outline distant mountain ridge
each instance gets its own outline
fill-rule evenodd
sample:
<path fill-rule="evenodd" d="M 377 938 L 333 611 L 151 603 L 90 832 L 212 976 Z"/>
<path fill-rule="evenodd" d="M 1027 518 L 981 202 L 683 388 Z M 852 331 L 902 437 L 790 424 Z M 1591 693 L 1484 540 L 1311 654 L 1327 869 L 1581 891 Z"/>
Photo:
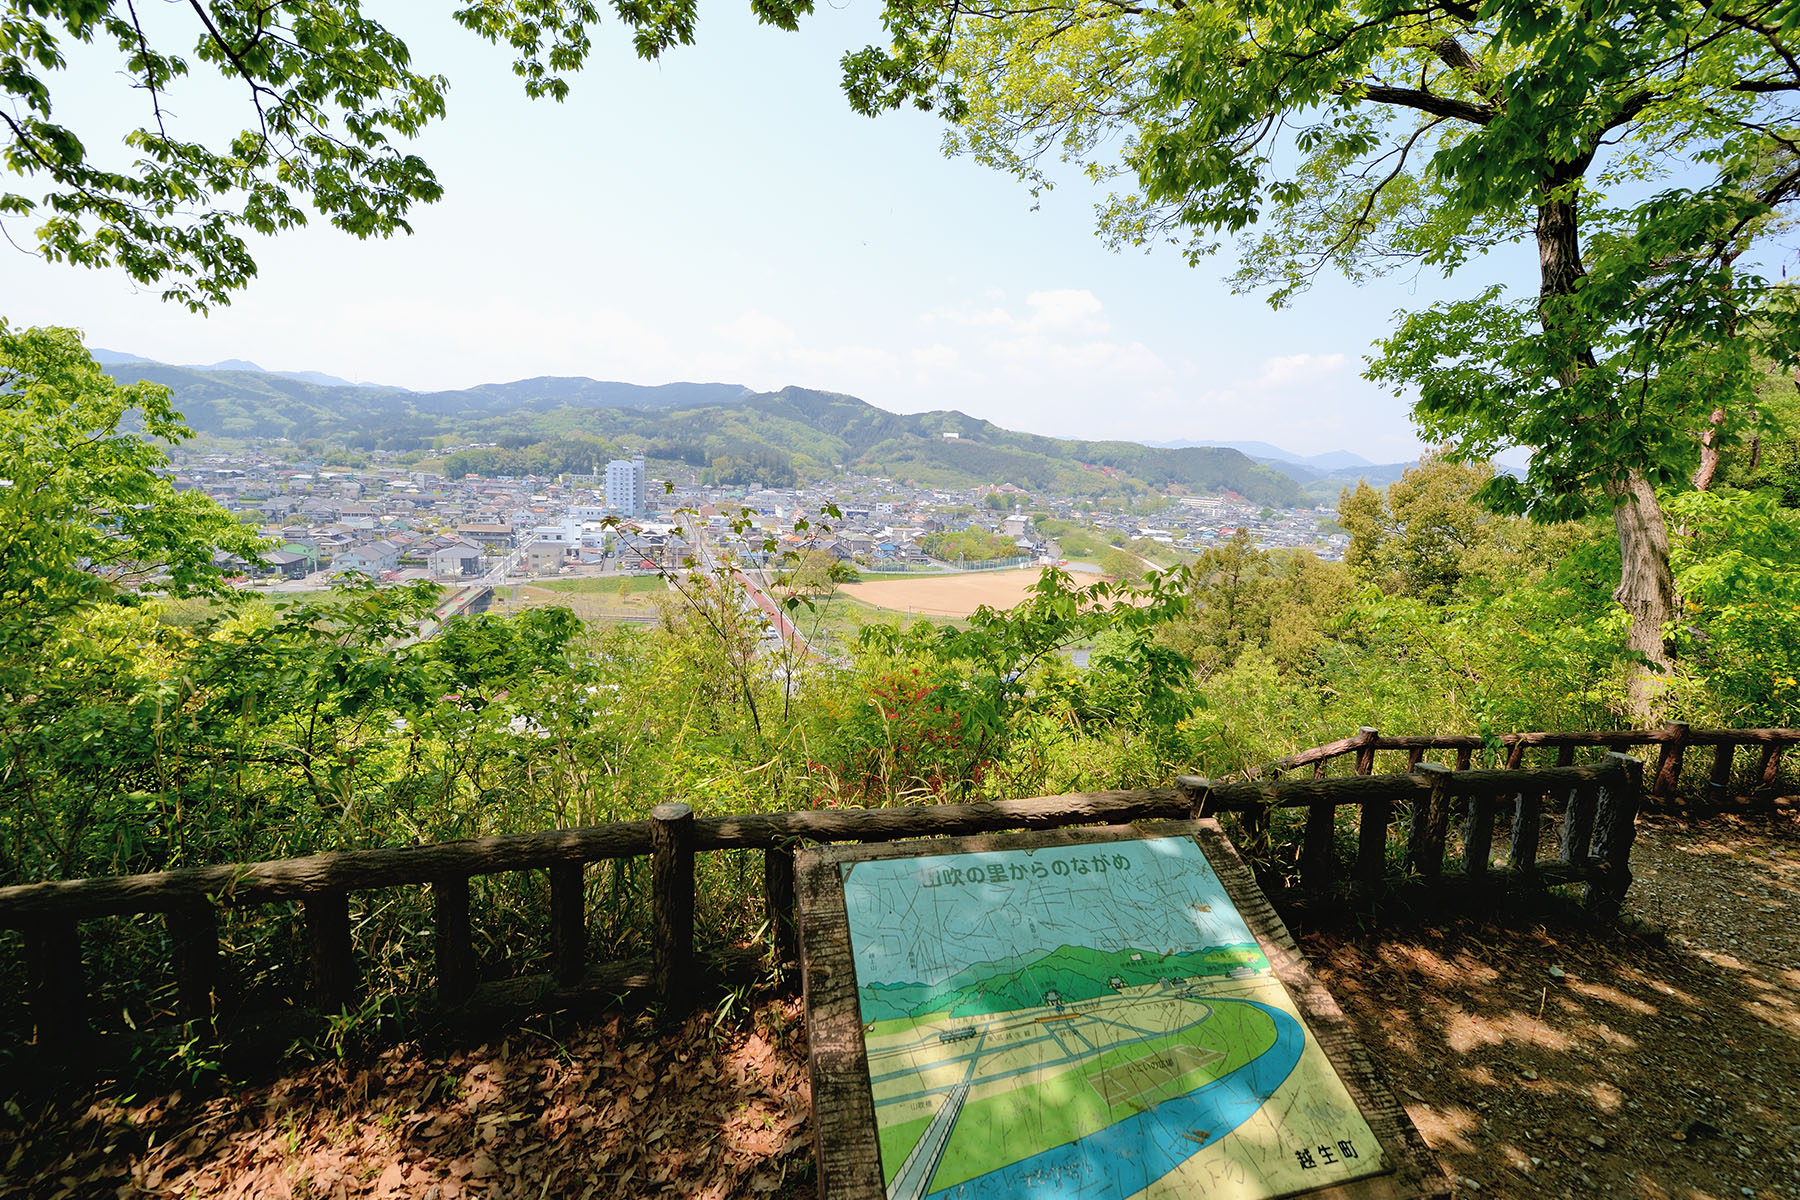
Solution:
<path fill-rule="evenodd" d="M 1370 460 L 1347 450 L 1337 450 L 1311 455 L 1302 455 L 1265 442 L 1253 441 L 1179 440 L 1145 443 L 1160 448 L 1180 448 L 1194 446 L 1206 446 L 1236 449 L 1257 461 L 1274 462 L 1317 468 L 1329 471 L 1345 468 L 1373 466 Z"/>
<path fill-rule="evenodd" d="M 358 450 L 428 450 L 442 434 L 467 442 L 550 445 L 554 453 L 514 456 L 526 465 L 516 471 L 493 469 L 495 460 L 466 456 L 458 466 L 481 474 L 589 469 L 589 463 L 626 449 L 720 473 L 734 481 L 820 479 L 846 469 L 944 489 L 1003 483 L 1072 495 L 1100 495 L 1131 487 L 1198 493 L 1235 492 L 1256 503 L 1289 507 L 1303 500 L 1295 480 L 1232 449 L 1212 447 L 1152 448 L 1135 442 L 1066 440 L 1008 430 L 959 411 L 894 414 L 854 397 L 796 387 L 761 394 L 736 383 L 675 383 L 651 386 L 579 378 L 543 377 L 451 391 L 413 392 L 401 388 L 317 383 L 286 374 L 241 368 L 214 371 L 121 358 L 105 365 L 121 383 L 144 379 L 166 385 L 192 428 L 219 437 L 336 441 Z"/>
<path fill-rule="evenodd" d="M 271 371 L 247 360 L 228 359 L 210 364 L 186 364 L 187 369 L 206 371 L 243 371 L 278 376 L 324 386 L 371 388 L 384 388 L 387 386 L 368 382 L 355 382 L 322 372 L 308 370 L 302 371 Z M 100 365 L 161 364 L 138 355 L 93 347 L 89 353 Z"/>

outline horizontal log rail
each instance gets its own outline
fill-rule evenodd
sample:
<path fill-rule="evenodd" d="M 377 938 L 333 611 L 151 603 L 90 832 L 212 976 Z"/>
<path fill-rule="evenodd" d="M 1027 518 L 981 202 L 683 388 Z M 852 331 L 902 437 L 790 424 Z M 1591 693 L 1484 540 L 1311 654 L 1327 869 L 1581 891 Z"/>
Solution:
<path fill-rule="evenodd" d="M 1320 775 L 1329 760 L 1356 755 L 1356 774 L 1371 774 L 1375 752 L 1406 751 L 1409 770 L 1419 765 L 1425 752 L 1456 751 L 1456 770 L 1468 770 L 1475 754 L 1496 746 L 1502 749 L 1507 769 L 1518 769 L 1526 749 L 1558 749 L 1558 765 L 1568 766 L 1575 750 L 1584 748 L 1617 751 L 1650 746 L 1660 749 L 1651 794 L 1661 801 L 1673 800 L 1689 746 L 1712 746 L 1715 751 L 1707 785 L 1709 793 L 1721 793 L 1729 786 L 1738 747 L 1757 747 L 1761 754 L 1751 774 L 1754 790 L 1767 795 L 1777 783 L 1782 753 L 1800 741 L 1800 728 L 1696 729 L 1682 721 L 1651 729 L 1604 731 L 1545 731 L 1502 734 L 1488 740 L 1475 735 L 1383 735 L 1376 728 L 1364 727 L 1355 735 L 1313 747 L 1242 773 L 1245 779 L 1278 778 L 1285 773 L 1309 765 Z"/>
<path fill-rule="evenodd" d="M 234 907 L 341 892 L 433 883 L 458 878 L 644 856 L 652 852 L 652 821 L 646 820 L 413 846 L 336 852 L 251 864 L 179 869 L 131 876 L 41 882 L 0 888 L 0 927 L 18 927 L 52 916 L 78 919 L 171 911 L 201 900 Z M 1188 801 L 1177 788 L 1152 788 L 990 802 L 895 808 L 839 808 L 694 819 L 690 837 L 694 850 L 773 848 L 804 841 L 880 841 L 1093 823 L 1119 823 L 1186 816 Z"/>
<path fill-rule="evenodd" d="M 180 1017 L 211 1026 L 220 972 L 220 909 L 298 900 L 304 917 L 310 1007 L 330 1013 L 354 1002 L 361 986 L 350 894 L 406 886 L 428 887 L 433 911 L 437 987 L 427 1001 L 449 1015 L 648 996 L 669 1016 L 689 1012 L 708 984 L 745 978 L 771 952 L 781 964 L 794 959 L 794 847 L 801 842 L 880 841 L 1236 814 L 1247 841 L 1267 843 L 1273 810 L 1304 808 L 1300 886 L 1312 896 L 1345 884 L 1367 892 L 1393 882 L 1388 856 L 1390 825 L 1404 818 L 1404 876 L 1483 888 L 1586 882 L 1590 903 L 1616 907 L 1630 882 L 1629 851 L 1644 765 L 1617 753 L 1600 764 L 1524 770 L 1451 770 L 1424 762 L 1404 775 L 1372 775 L 1371 739 L 1358 735 L 1358 777 L 1232 782 L 1183 777 L 1173 786 L 979 803 L 868 809 L 829 809 L 698 818 L 685 803 L 658 804 L 649 820 L 416 846 L 328 853 L 278 861 L 177 870 L 126 877 L 56 881 L 0 888 L 0 927 L 24 930 L 27 996 L 40 1049 L 68 1053 L 86 1038 L 87 983 L 83 975 L 80 921 L 153 912 L 167 915 Z M 471 932 L 470 880 L 478 875 L 542 869 L 550 876 L 550 972 L 487 982 L 476 978 Z M 695 853 L 763 850 L 767 943 L 702 956 L 695 948 Z M 589 964 L 584 869 L 593 862 L 646 857 L 650 860 L 651 955 L 627 962 Z M 1565 802 L 1561 857 L 1538 860 L 1539 824 L 1546 795 Z M 1348 806 L 1361 810 L 1354 864 L 1336 862 L 1337 811 Z M 1512 808 L 1511 860 L 1499 870 L 1488 859 L 1497 814 Z M 1459 867 L 1446 871 L 1446 840 L 1453 814 L 1462 814 L 1464 849 Z"/>

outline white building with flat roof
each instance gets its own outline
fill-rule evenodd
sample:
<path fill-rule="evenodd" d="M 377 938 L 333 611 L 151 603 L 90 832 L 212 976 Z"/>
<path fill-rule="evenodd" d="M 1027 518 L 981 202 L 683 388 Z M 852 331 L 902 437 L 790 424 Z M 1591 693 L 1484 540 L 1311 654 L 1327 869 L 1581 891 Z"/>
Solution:
<path fill-rule="evenodd" d="M 645 460 L 641 455 L 629 460 L 612 460 L 607 465 L 605 479 L 605 497 L 607 506 L 623 516 L 634 517 L 643 515 L 647 509 L 647 487 Z"/>

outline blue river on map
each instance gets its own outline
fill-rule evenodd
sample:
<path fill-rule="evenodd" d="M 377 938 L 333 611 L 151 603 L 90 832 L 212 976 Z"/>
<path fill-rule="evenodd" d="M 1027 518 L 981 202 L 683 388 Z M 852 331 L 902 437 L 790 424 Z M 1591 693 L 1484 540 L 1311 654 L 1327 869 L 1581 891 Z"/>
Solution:
<path fill-rule="evenodd" d="M 1036 1200 L 1102 1200 L 1133 1195 L 1168 1173 L 1194 1154 L 1228 1136 L 1260 1109 L 1298 1065 L 1305 1043 L 1303 1027 L 1292 1015 L 1257 1001 L 1212 999 L 1209 1004 L 1245 1003 L 1269 1015 L 1276 1027 L 1275 1043 L 1265 1052 L 1221 1078 L 1098 1131 L 929 1194 L 925 1200 L 1009 1200 L 1023 1196 Z M 1188 1135 L 1196 1131 L 1208 1132 L 1203 1143 Z"/>

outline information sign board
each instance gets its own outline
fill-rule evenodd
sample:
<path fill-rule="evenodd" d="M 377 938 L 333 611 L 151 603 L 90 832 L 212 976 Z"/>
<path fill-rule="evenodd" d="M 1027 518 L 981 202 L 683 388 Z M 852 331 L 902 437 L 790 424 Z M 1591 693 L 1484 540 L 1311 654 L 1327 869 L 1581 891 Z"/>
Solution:
<path fill-rule="evenodd" d="M 1296 1195 L 1399 1198 L 1444 1194 L 1446 1182 L 1402 1112 L 1372 1075 L 1335 1005 L 1308 972 L 1281 924 L 1215 822 L 1202 821 L 1136 829 L 1058 831 L 805 851 L 799 856 L 802 930 L 823 1195 L 899 1200 L 1208 1197 L 1260 1200 Z"/>

